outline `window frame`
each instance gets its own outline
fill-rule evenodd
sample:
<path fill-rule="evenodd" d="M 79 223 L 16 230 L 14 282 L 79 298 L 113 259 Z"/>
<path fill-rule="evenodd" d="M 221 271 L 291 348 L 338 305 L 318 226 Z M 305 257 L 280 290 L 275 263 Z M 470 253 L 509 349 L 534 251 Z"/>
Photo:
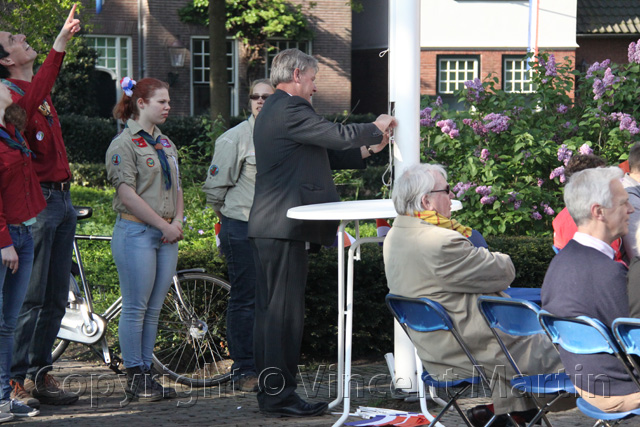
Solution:
<path fill-rule="evenodd" d="M 507 90 L 507 82 L 510 82 L 507 78 L 507 61 L 511 61 L 518 60 L 524 65 L 524 69 L 518 71 L 514 70 L 510 71 L 512 73 L 518 72 L 527 73 L 526 66 L 527 60 L 526 55 L 515 55 L 512 54 L 508 55 L 502 55 L 502 90 L 506 93 L 520 93 L 524 94 L 535 93 L 537 89 L 534 84 L 531 75 L 531 67 L 529 70 L 530 82 L 528 83 L 530 86 L 530 90 L 522 90 L 518 91 L 514 90 Z M 520 81 L 516 80 L 511 80 L 513 86 L 516 83 L 527 84 L 525 79 L 521 79 Z"/>
<path fill-rule="evenodd" d="M 204 84 L 208 85 L 209 59 L 209 51 L 205 52 L 204 47 L 209 40 L 209 36 L 200 35 L 193 35 L 190 39 L 190 47 L 191 57 L 189 73 L 190 89 L 190 113 L 193 117 L 195 113 L 195 85 Z M 239 105 L 238 101 L 239 83 L 239 76 L 238 43 L 235 39 L 227 37 L 226 41 L 231 48 L 231 52 L 227 51 L 227 56 L 230 60 L 231 66 L 226 66 L 227 72 L 230 72 L 231 80 L 227 82 L 229 86 L 230 94 L 230 113 L 233 117 L 239 115 Z M 194 81 L 195 58 L 196 54 L 202 56 L 202 66 L 198 69 L 207 74 L 207 80 L 203 81 Z M 201 45 L 202 55 L 196 49 L 197 44 Z"/>
<path fill-rule="evenodd" d="M 264 53 L 266 61 L 265 62 L 265 78 L 269 78 L 271 69 L 271 64 L 273 59 L 277 54 L 281 50 L 292 48 L 296 48 L 309 55 L 313 55 L 313 45 L 311 40 L 296 40 L 281 38 L 268 39 Z M 300 44 L 305 43 L 307 46 L 306 50 L 300 49 Z M 285 46 L 279 46 L 284 42 Z M 278 46 L 273 45 L 278 43 Z"/>
<path fill-rule="evenodd" d="M 436 72 L 436 91 L 437 95 L 450 97 L 455 95 L 455 92 L 463 88 L 464 88 L 464 82 L 470 80 L 480 77 L 481 66 L 480 55 L 457 54 L 448 54 L 444 55 L 437 55 L 436 60 L 437 69 Z M 445 91 L 444 92 L 440 90 L 441 83 L 442 61 L 474 61 L 476 65 L 475 70 L 475 74 L 471 79 L 467 78 L 461 81 L 456 79 L 455 81 L 459 86 L 451 92 Z M 446 80 L 448 85 L 450 80 Z"/>

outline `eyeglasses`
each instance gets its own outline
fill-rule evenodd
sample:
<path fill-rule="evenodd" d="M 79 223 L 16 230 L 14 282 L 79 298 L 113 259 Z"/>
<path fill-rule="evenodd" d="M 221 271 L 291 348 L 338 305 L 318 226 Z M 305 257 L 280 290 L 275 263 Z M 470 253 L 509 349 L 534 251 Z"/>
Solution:
<path fill-rule="evenodd" d="M 444 193 L 449 194 L 450 192 L 450 186 L 448 183 L 446 187 L 444 188 L 446 189 L 437 190 L 433 190 L 429 193 L 442 192 L 446 192 Z"/>
<path fill-rule="evenodd" d="M 248 97 L 252 100 L 257 100 L 261 98 L 262 98 L 263 101 L 267 99 L 270 95 L 271 94 L 261 94 L 263 95 L 256 94 L 252 94 Z"/>

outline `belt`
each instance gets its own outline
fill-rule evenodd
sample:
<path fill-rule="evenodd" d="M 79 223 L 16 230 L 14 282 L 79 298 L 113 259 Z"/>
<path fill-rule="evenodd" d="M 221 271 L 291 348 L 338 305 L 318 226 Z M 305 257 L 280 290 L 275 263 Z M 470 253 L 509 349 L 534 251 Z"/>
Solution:
<path fill-rule="evenodd" d="M 135 216 L 131 214 L 124 213 L 120 213 L 121 220 L 122 219 L 123 219 L 139 223 L 146 223 Z M 166 222 L 171 223 L 173 219 L 171 218 L 163 218 Z"/>
<path fill-rule="evenodd" d="M 71 183 L 68 181 L 66 182 L 41 182 L 40 185 L 43 188 L 61 191 L 69 191 Z"/>

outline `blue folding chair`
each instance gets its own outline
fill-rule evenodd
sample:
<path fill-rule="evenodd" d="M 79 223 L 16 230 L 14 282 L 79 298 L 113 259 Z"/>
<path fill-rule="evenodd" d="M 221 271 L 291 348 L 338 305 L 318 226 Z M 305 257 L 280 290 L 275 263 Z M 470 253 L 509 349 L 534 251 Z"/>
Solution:
<path fill-rule="evenodd" d="M 535 417 L 529 422 L 532 426 L 542 418 L 549 427 L 551 424 L 545 415 L 556 401 L 567 394 L 575 394 L 576 391 L 567 374 L 561 373 L 526 375 L 520 368 L 502 339 L 498 331 L 512 336 L 523 337 L 531 336 L 545 333 L 538 320 L 539 307 L 530 301 L 519 299 L 488 296 L 480 296 L 477 301 L 478 307 L 489 327 L 492 331 L 508 361 L 518 375 L 510 382 L 513 387 L 531 396 L 539 410 Z M 546 404 L 539 402 L 536 397 L 542 395 L 556 394 L 557 396 Z"/>
<path fill-rule="evenodd" d="M 426 298 L 409 298 L 388 294 L 386 298 L 387 306 L 408 335 L 408 329 L 421 332 L 447 331 L 452 334 L 474 368 L 473 371 L 478 373 L 478 376 L 450 381 L 440 381 L 434 378 L 427 372 L 422 373 L 422 363 L 417 359 L 418 374 L 422 379 L 424 383 L 419 385 L 422 413 L 431 421 L 431 425 L 436 425 L 441 418 L 450 407 L 454 407 L 466 424 L 471 427 L 472 425 L 466 415 L 458 405 L 457 399 L 472 386 L 481 384 L 489 388 L 489 382 L 484 371 L 474 358 L 461 336 L 454 326 L 448 314 L 440 304 Z M 431 416 L 426 407 L 426 397 L 424 391 L 424 384 L 432 388 L 445 389 L 449 398 L 444 407 L 436 417 Z M 495 419 L 495 414 L 487 424 L 491 425 Z"/>
<path fill-rule="evenodd" d="M 627 373 L 633 380 L 640 390 L 640 384 L 634 374 L 623 353 L 609 329 L 598 320 L 594 318 L 583 316 L 568 318 L 554 315 L 542 309 L 538 315 L 541 325 L 556 347 L 562 347 L 565 351 L 577 354 L 609 354 L 616 357 L 623 366 Z M 577 405 L 581 412 L 590 417 L 598 420 L 595 425 L 608 425 L 606 421 L 614 420 L 618 421 L 640 415 L 640 409 L 623 412 L 605 412 L 595 407 L 582 398 L 577 398 Z"/>
<path fill-rule="evenodd" d="M 636 373 L 640 373 L 640 365 L 639 361 L 640 355 L 640 319 L 634 318 L 619 318 L 614 320 L 612 327 L 614 335 L 621 348 L 627 357 L 628 361 L 635 371 Z M 638 379 L 635 375 L 631 378 Z"/>

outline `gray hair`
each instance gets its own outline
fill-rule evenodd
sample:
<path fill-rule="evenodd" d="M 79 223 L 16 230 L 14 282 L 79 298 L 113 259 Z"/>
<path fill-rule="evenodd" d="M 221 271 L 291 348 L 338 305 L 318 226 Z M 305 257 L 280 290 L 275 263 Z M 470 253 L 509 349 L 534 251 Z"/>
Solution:
<path fill-rule="evenodd" d="M 393 190 L 392 199 L 397 213 L 401 215 L 413 215 L 414 211 L 423 211 L 422 201 L 422 197 L 432 191 L 436 181 L 435 174 L 440 173 L 446 181 L 447 175 L 445 170 L 441 165 L 435 164 L 418 164 L 409 167 L 396 181 Z"/>
<path fill-rule="evenodd" d="M 271 65 L 271 72 L 270 76 L 271 82 L 274 87 L 281 83 L 287 83 L 293 81 L 293 75 L 295 68 L 299 69 L 302 74 L 309 68 L 313 68 L 317 74 L 318 70 L 318 61 L 313 57 L 304 53 L 297 49 L 293 48 L 284 50 L 278 53 L 274 58 Z"/>
<path fill-rule="evenodd" d="M 582 225 L 591 219 L 591 208 L 595 203 L 609 209 L 612 205 L 613 196 L 610 187 L 610 183 L 615 180 L 620 180 L 624 174 L 622 170 L 616 166 L 609 167 L 593 168 L 577 172 L 571 176 L 564 190 L 564 198 L 565 204 L 571 216 L 577 225 Z"/>

